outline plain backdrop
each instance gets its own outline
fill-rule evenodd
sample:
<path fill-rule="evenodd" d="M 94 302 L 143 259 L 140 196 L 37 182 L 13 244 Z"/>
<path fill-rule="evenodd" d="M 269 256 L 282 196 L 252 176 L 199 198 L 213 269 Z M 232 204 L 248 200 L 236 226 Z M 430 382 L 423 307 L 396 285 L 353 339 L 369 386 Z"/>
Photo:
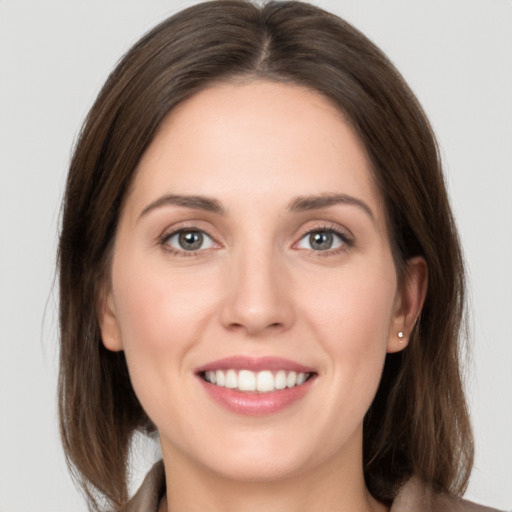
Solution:
<path fill-rule="evenodd" d="M 86 509 L 67 472 L 59 441 L 56 415 L 57 339 L 56 293 L 52 290 L 59 207 L 72 147 L 82 121 L 96 94 L 120 56 L 145 32 L 160 20 L 193 2 L 165 0 L 61 0 L 0 0 L 0 512 L 82 512 Z M 504 0 L 320 0 L 315 3 L 346 18 L 378 44 L 403 73 L 424 106 L 439 138 L 447 174 L 447 180 L 467 259 L 473 303 L 473 361 L 468 374 L 468 391 L 476 438 L 475 468 L 467 494 L 470 499 L 512 511 L 512 199 L 512 1 Z"/>

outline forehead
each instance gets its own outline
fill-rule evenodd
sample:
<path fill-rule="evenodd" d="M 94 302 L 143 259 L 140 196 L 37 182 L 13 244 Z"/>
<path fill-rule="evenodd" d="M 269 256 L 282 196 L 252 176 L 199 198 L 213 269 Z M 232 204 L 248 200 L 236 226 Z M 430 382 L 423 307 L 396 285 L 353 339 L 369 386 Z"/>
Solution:
<path fill-rule="evenodd" d="M 363 144 L 335 106 L 320 94 L 300 86 L 264 81 L 218 84 L 200 92 L 180 104 L 168 115 L 139 164 L 131 193 L 141 209 L 158 194 L 168 193 L 183 194 L 197 194 L 216 197 L 221 201 L 259 195 L 267 202 L 276 201 L 288 202 L 289 198 L 306 194 L 341 193 L 354 195 L 372 203 L 378 211 L 383 207 Z"/>

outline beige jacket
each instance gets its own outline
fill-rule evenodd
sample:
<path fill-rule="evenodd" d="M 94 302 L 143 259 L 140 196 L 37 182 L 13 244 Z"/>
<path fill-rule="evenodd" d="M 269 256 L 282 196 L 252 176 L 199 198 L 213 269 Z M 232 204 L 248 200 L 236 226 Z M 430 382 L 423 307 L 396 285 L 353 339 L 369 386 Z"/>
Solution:
<path fill-rule="evenodd" d="M 429 492 L 419 479 L 412 478 L 401 488 L 392 505 L 390 512 L 500 512 L 495 509 L 482 506 L 465 500 L 445 495 L 439 495 Z M 160 500 L 165 491 L 165 479 L 163 463 L 161 461 L 154 465 L 137 492 L 122 512 L 157 512 Z"/>

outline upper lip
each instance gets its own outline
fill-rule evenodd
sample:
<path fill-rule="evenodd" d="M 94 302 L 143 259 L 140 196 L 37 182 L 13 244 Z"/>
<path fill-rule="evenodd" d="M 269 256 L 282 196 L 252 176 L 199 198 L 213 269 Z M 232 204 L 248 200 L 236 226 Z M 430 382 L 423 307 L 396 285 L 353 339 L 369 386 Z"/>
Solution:
<path fill-rule="evenodd" d="M 315 373 L 315 369 L 298 363 L 291 360 L 278 357 L 267 356 L 263 357 L 239 356 L 232 356 L 210 362 L 197 368 L 195 373 L 202 373 L 208 371 L 233 369 L 238 370 L 265 371 L 264 370 L 278 371 L 279 370 L 292 371 L 304 373 Z"/>

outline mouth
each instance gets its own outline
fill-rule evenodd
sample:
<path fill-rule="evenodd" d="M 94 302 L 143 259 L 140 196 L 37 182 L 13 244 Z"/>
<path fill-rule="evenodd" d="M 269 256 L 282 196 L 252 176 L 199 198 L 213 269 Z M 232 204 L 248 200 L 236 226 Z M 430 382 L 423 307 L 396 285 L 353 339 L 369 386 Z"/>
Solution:
<path fill-rule="evenodd" d="M 272 357 L 255 358 L 251 357 L 235 356 L 210 363 L 197 369 L 195 373 L 209 397 L 228 410 L 237 414 L 256 416 L 261 416 L 276 413 L 288 407 L 297 402 L 309 392 L 318 374 L 313 368 L 307 367 L 290 360 Z"/>
<path fill-rule="evenodd" d="M 276 391 L 301 386 L 316 374 L 313 372 L 301 372 L 282 370 L 275 371 L 267 370 L 258 371 L 230 369 L 219 369 L 200 372 L 199 376 L 205 381 L 216 386 L 239 391 L 244 392 L 270 393 Z"/>

